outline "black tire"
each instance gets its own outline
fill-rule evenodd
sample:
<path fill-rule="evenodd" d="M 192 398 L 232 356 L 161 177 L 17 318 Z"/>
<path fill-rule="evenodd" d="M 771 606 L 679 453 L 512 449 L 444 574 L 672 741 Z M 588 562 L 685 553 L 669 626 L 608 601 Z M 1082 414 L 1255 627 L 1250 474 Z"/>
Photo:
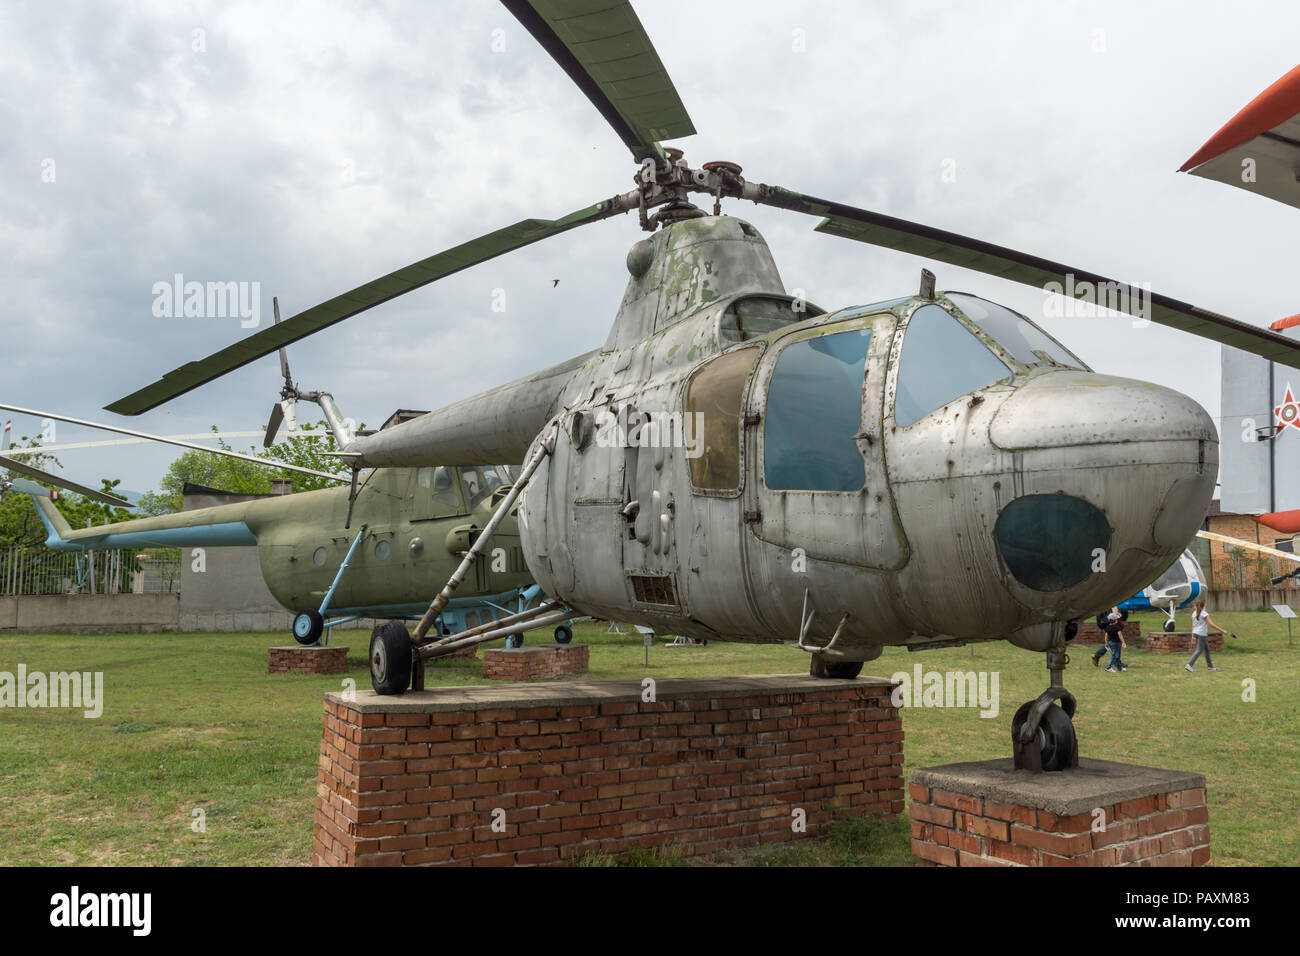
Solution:
<path fill-rule="evenodd" d="M 1166 621 L 1164 624 L 1164 632 L 1173 632 L 1176 627 L 1176 622 L 1172 621 Z"/>
<path fill-rule="evenodd" d="M 517 649 L 523 646 L 524 638 L 522 633 L 518 633 L 511 635 L 507 635 L 505 639 L 505 647 L 508 649 Z"/>
<path fill-rule="evenodd" d="M 1071 717 L 1059 706 L 1055 704 L 1047 708 L 1039 727 L 1042 767 L 1043 771 L 1060 771 L 1069 767 L 1076 745 L 1076 737 Z M 1012 721 L 1012 735 L 1013 745 L 1019 738 L 1020 731 L 1027 721 L 1032 702 L 1027 702 L 1018 709 Z"/>
<path fill-rule="evenodd" d="M 857 661 L 825 661 L 818 655 L 814 653 L 810 667 L 810 676 L 828 679 L 854 679 L 859 675 L 863 667 L 863 662 Z"/>
<path fill-rule="evenodd" d="M 571 627 L 566 624 L 561 624 L 555 628 L 554 633 L 555 642 L 561 644 L 568 644 L 572 641 L 573 635 Z"/>
<path fill-rule="evenodd" d="M 369 647 L 369 658 L 372 687 L 378 695 L 394 695 L 403 693 L 410 686 L 412 661 L 412 647 L 409 633 L 402 621 L 390 621 L 373 629 Z"/>
<path fill-rule="evenodd" d="M 314 609 L 309 609 L 301 612 L 295 617 L 292 627 L 292 632 L 295 639 L 300 645 L 309 646 L 317 644 L 323 632 L 324 622 L 319 612 Z"/>

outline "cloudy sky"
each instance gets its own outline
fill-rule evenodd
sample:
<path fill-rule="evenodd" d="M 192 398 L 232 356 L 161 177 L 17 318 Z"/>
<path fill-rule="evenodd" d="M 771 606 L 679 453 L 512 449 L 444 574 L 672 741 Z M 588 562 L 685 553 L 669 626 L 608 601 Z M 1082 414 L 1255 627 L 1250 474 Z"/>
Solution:
<path fill-rule="evenodd" d="M 524 217 L 554 218 L 630 188 L 634 168 L 625 149 L 581 94 L 502 7 L 487 0 L 343 3 L 147 2 L 116 4 L 8 0 L 0 9 L 0 361 L 3 401 L 169 434 L 261 428 L 281 383 L 271 356 L 137 419 L 118 419 L 100 408 L 178 366 L 249 334 L 237 318 L 155 318 L 153 286 L 181 273 L 187 281 L 260 282 L 264 322 L 275 294 L 288 315 L 429 254 Z M 1300 310 L 1293 279 L 1297 210 L 1174 171 L 1236 111 L 1295 64 L 1300 7 L 1289 0 L 1237 6 L 1193 0 L 1092 2 L 645 0 L 635 5 L 700 132 L 678 143 L 695 164 L 719 158 L 742 163 L 747 177 L 934 225 L 1136 283 L 1260 326 Z M 603 341 L 626 282 L 625 249 L 640 237 L 632 215 L 564 235 L 433 284 L 291 347 L 290 360 L 300 385 L 332 390 L 347 416 L 375 426 L 397 407 L 432 409 L 595 347 Z M 811 218 L 733 202 L 726 210 L 754 222 L 772 246 L 786 283 L 827 309 L 913 292 L 922 260 L 813 233 Z M 1135 330 L 1127 319 L 1044 319 L 1044 324 L 1095 369 L 1179 388 L 1219 415 L 1219 346 L 1155 326 Z M 68 476 L 88 481 L 107 474 L 140 491 L 156 487 L 173 451 L 138 447 L 62 454 Z M 977 292 L 1042 319 L 1042 292 L 942 265 L 939 287 Z M 56 432 L 61 443 L 105 437 L 67 426 Z M 32 435 L 38 423 L 18 418 L 15 431 Z M 505 290 L 506 311 L 492 311 L 496 289 Z"/>

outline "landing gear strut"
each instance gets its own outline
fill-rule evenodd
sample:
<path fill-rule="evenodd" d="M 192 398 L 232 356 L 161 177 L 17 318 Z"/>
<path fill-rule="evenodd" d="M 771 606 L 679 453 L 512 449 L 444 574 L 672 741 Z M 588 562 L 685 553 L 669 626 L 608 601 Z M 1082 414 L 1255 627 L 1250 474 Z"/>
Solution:
<path fill-rule="evenodd" d="M 1079 766 L 1077 740 L 1072 721 L 1076 708 L 1076 698 L 1063 687 L 1063 671 L 1069 660 L 1063 639 L 1047 651 L 1047 661 L 1051 686 L 1034 700 L 1023 704 L 1017 711 L 1012 722 L 1013 755 L 1015 768 L 1033 772 L 1058 771 Z"/>

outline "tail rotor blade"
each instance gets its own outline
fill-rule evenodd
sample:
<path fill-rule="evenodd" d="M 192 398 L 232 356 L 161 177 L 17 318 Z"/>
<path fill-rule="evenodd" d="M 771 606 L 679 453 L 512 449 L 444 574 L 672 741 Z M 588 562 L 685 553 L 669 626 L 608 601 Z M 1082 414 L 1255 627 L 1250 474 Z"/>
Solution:
<path fill-rule="evenodd" d="M 268 422 L 263 442 L 264 448 L 269 448 L 274 444 L 276 435 L 284 417 L 284 412 L 281 403 L 275 403 L 273 407 Z"/>
<path fill-rule="evenodd" d="M 286 389 L 292 389 L 292 380 L 288 363 L 286 348 L 282 347 L 278 351 L 282 377 L 284 378 Z M 279 325 L 281 321 L 278 301 L 278 297 L 273 297 L 273 317 L 275 325 Z"/>

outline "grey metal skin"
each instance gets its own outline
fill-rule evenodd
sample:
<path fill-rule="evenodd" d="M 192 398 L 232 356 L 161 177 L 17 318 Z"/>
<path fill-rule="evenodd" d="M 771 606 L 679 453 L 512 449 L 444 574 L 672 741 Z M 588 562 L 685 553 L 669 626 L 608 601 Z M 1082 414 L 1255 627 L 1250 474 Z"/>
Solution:
<path fill-rule="evenodd" d="M 751 225 L 726 215 L 679 220 L 636 244 L 627 258 L 632 277 L 604 348 L 351 444 L 364 465 L 460 464 L 485 460 L 524 461 L 551 422 L 560 424 L 555 448 L 523 495 L 519 532 L 529 570 L 547 594 L 587 614 L 644 624 L 664 633 L 755 643 L 791 642 L 800 636 L 805 606 L 812 615 L 805 639 L 827 661 L 869 661 L 887 644 L 916 648 L 999 639 L 1039 652 L 1061 644 L 1065 624 L 1128 598 L 1176 561 L 1203 519 L 1215 482 L 1219 444 L 1212 421 L 1193 399 L 1151 384 L 1046 364 L 1023 366 L 942 295 L 824 313 L 787 296 L 767 245 Z M 784 349 L 829 329 L 871 329 L 857 445 L 864 462 L 864 487 L 856 492 L 773 491 L 764 483 L 764 422 L 769 380 Z M 611 448 L 591 438 L 596 415 L 633 409 L 659 416 L 681 412 L 690 376 L 720 355 L 738 347 L 761 350 L 744 390 L 740 490 L 702 493 L 692 485 L 686 448 Z M 1092 574 L 1060 590 L 1033 590 L 1012 575 L 997 544 L 994 526 L 1009 503 L 1030 495 L 1068 495 L 1089 502 L 1103 514 L 1110 534 Z M 904 428 L 893 420 L 900 352 L 915 310 L 935 302 L 956 316 L 1010 367 L 1010 379 L 956 398 Z M 742 342 L 728 329 L 727 310 L 738 298 L 756 294 L 779 298 L 810 317 Z"/>

